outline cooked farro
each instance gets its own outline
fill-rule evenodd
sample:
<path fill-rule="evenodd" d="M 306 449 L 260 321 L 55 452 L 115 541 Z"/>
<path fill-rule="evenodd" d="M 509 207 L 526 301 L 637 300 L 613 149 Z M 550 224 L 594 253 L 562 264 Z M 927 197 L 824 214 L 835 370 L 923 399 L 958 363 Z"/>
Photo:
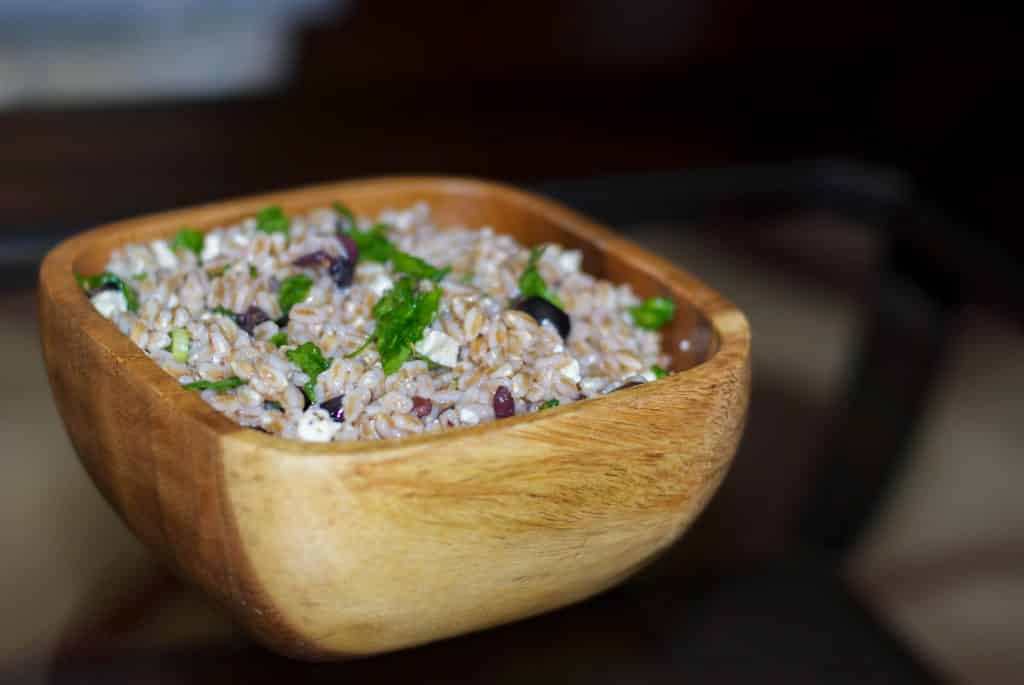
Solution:
<path fill-rule="evenodd" d="M 89 289 L 95 306 L 173 377 L 199 391 L 205 401 L 238 423 L 285 437 L 316 441 L 396 438 L 486 422 L 514 413 L 522 414 L 607 393 L 625 384 L 653 380 L 667 364 L 659 332 L 634 325 L 629 309 L 641 304 L 628 285 L 616 285 L 581 272 L 581 252 L 548 244 L 535 267 L 572 324 L 566 341 L 553 321 L 509 307 L 520 294 L 519 280 L 529 262 L 530 250 L 492 228 L 435 227 L 425 203 L 408 209 L 382 212 L 377 218 L 394 248 L 451 271 L 439 278 L 435 272 L 413 284 L 415 293 L 428 294 L 440 287 L 439 307 L 410 356 L 394 373 L 386 374 L 376 342 L 351 357 L 376 331 L 375 305 L 401 278 L 390 261 L 382 264 L 360 256 L 353 275 L 333 268 L 350 256 L 352 242 L 339 240 L 338 226 L 345 223 L 345 215 L 327 208 L 292 218 L 287 232 L 263 232 L 254 217 L 210 232 L 201 238 L 127 245 L 113 254 L 106 270 L 121 279 L 121 289 L 109 284 Z M 279 299 L 283 282 L 298 275 L 309 277 L 309 290 L 284 316 Z M 291 279 L 287 287 L 301 294 L 306 279 Z M 129 307 L 123 289 L 137 293 L 138 307 Z"/>

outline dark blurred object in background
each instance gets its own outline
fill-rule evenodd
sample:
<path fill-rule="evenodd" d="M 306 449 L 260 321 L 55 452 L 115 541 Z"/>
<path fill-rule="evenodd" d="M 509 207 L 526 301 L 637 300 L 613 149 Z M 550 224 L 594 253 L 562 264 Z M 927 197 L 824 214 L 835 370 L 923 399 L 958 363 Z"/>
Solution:
<path fill-rule="evenodd" d="M 665 0 L 492 3 L 410 3 L 391 0 L 333 4 L 278 0 L 254 5 L 225 2 L 238 22 L 286 27 L 312 9 L 333 20 L 302 29 L 294 55 L 266 78 L 238 81 L 243 98 L 226 98 L 202 86 L 204 75 L 236 60 L 206 44 L 215 59 L 186 60 L 198 50 L 187 47 L 163 58 L 184 65 L 199 101 L 164 98 L 140 106 L 123 94 L 115 102 L 85 93 L 56 107 L 11 100 L 12 109 L 0 115 L 0 230 L 66 230 L 126 214 L 332 178 L 386 172 L 438 172 L 522 179 L 661 170 L 825 157 L 865 161 L 907 172 L 935 195 L 1005 236 L 998 212 L 1009 210 L 998 162 L 1014 134 L 1006 108 L 1021 65 L 1021 50 L 1011 23 L 981 8 L 931 5 L 926 13 L 881 3 L 827 5 L 801 0 L 767 4 L 741 0 L 672 3 Z M 77 51 L 66 55 L 63 67 L 82 81 L 103 80 L 102 59 L 92 65 Z M 34 34 L 30 32 L 20 41 L 2 43 L 17 56 Z M 185 35 L 198 35 L 211 21 L 191 20 Z M 260 41 L 275 52 L 283 36 Z"/>

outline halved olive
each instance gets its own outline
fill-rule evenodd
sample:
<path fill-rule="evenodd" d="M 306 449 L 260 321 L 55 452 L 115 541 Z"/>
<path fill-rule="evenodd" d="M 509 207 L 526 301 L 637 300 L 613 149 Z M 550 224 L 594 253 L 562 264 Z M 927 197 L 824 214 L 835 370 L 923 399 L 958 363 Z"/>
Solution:
<path fill-rule="evenodd" d="M 569 315 L 561 309 L 542 297 L 536 296 L 523 297 L 519 298 L 513 303 L 512 308 L 528 314 L 540 324 L 548 321 L 557 329 L 563 340 L 568 338 L 571 328 L 571 323 Z"/>

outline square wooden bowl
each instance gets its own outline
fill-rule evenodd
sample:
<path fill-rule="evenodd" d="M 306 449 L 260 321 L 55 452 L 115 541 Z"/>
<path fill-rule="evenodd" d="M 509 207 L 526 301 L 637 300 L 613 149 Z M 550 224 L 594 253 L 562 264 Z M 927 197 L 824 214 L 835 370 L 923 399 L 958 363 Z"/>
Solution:
<path fill-rule="evenodd" d="M 504 623 L 579 601 L 622 581 L 678 538 L 703 508 L 728 470 L 742 431 L 749 394 L 749 329 L 744 315 L 713 290 L 671 264 L 568 209 L 541 197 L 495 183 L 451 178 L 386 178 L 323 185 L 148 216 L 100 227 L 67 240 L 50 252 L 41 268 L 39 305 L 43 351 L 55 400 L 82 463 L 113 507 L 152 551 L 214 598 L 267 647 L 298 658 L 323 659 L 393 650 Z M 669 295 L 678 303 L 677 316 L 664 333 L 676 373 L 665 379 L 542 412 L 448 432 L 394 441 L 313 444 L 279 438 L 237 425 L 185 389 L 91 307 L 72 274 L 101 272 L 115 246 L 173 235 L 183 224 L 204 229 L 229 224 L 274 203 L 291 213 L 329 205 L 341 199 L 361 215 L 426 200 L 439 225 L 491 226 L 528 244 L 551 240 L 584 251 L 584 270 L 616 282 L 629 282 L 640 296 Z"/>

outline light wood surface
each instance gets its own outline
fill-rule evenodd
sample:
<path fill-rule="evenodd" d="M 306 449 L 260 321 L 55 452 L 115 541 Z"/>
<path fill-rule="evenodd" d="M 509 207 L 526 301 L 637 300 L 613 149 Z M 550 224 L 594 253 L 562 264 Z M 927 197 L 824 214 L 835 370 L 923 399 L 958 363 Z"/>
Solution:
<path fill-rule="evenodd" d="M 386 178 L 318 186 L 149 216 L 100 227 L 62 243 L 45 259 L 40 276 L 41 342 L 56 403 L 85 468 L 130 528 L 180 575 L 200 586 L 267 647 L 303 659 L 325 659 L 393 650 L 507 622 L 575 602 L 622 581 L 677 539 L 703 508 L 726 473 L 742 433 L 749 393 L 749 330 L 743 313 L 692 276 L 560 205 L 510 187 L 474 180 L 439 178 Z M 426 200 L 441 224 L 490 225 L 527 243 L 555 241 L 584 250 L 584 269 L 612 280 L 630 282 L 641 295 L 668 294 L 679 303 L 678 315 L 665 333 L 676 373 L 666 379 L 555 409 L 447 433 L 393 441 L 319 445 L 286 440 L 238 426 L 184 389 L 90 306 L 72 275 L 100 271 L 114 246 L 168 236 L 185 224 L 206 229 L 229 223 L 275 202 L 290 212 L 325 206 L 340 198 L 361 214 Z"/>

